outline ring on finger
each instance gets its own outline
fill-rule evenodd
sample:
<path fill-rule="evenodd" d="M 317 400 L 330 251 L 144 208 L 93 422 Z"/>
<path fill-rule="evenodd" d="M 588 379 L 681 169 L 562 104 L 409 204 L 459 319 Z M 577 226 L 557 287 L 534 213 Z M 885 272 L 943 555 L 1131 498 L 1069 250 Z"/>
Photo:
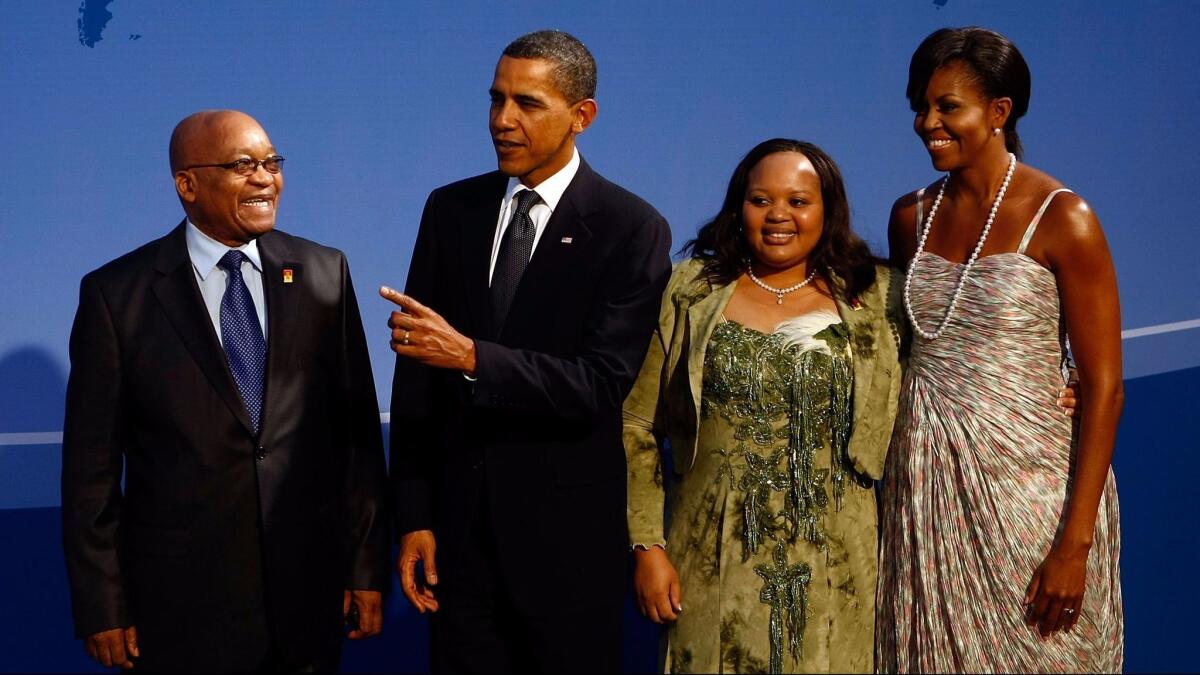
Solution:
<path fill-rule="evenodd" d="M 401 340 L 402 344 L 406 346 L 410 344 L 410 337 L 411 331 L 406 330 Z"/>

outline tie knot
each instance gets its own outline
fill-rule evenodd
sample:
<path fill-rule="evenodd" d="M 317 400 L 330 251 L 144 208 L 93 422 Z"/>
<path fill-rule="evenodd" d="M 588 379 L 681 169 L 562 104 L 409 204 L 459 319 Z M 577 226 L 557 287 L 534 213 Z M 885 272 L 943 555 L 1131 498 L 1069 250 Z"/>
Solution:
<path fill-rule="evenodd" d="M 245 254 L 238 250 L 228 250 L 218 262 L 217 265 L 228 272 L 240 272 L 242 262 L 248 259 Z"/>
<path fill-rule="evenodd" d="M 537 192 L 531 189 L 524 189 L 516 192 L 517 206 L 517 213 L 527 215 L 532 207 L 538 203 L 541 199 Z"/>

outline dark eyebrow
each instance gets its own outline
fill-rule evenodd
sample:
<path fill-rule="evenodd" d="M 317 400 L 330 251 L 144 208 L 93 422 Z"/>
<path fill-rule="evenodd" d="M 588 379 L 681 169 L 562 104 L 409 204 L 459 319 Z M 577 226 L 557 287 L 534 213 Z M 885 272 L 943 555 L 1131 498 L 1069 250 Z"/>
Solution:
<path fill-rule="evenodd" d="M 233 154 L 242 155 L 249 158 L 254 158 L 254 153 L 244 148 L 238 148 L 233 151 Z M 268 147 L 268 152 L 267 157 L 273 156 L 279 154 L 274 146 Z"/>

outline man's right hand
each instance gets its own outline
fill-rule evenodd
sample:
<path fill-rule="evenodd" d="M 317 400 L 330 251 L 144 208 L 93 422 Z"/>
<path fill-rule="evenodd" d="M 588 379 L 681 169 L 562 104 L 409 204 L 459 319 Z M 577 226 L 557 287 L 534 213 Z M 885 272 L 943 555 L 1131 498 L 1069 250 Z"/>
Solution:
<path fill-rule="evenodd" d="M 105 667 L 119 667 L 123 669 L 131 669 L 134 665 L 129 657 L 136 658 L 140 656 L 137 644 L 137 635 L 135 625 L 125 629 L 117 628 L 93 634 L 85 638 L 85 646 L 90 657 Z"/>
<path fill-rule="evenodd" d="M 438 583 L 435 558 L 436 543 L 433 532 L 429 530 L 418 530 L 406 534 L 401 537 L 397 566 L 403 592 L 412 605 L 422 614 L 427 610 L 436 612 L 439 606 L 432 589 Z M 418 581 L 416 573 L 416 565 L 419 560 L 422 564 L 424 574 L 422 580 Z"/>
<path fill-rule="evenodd" d="M 665 550 L 655 545 L 647 549 L 636 548 L 634 552 L 636 564 L 634 577 L 635 595 L 640 611 L 653 622 L 658 624 L 676 620 L 682 611 L 681 600 L 681 588 L 678 575 Z"/>

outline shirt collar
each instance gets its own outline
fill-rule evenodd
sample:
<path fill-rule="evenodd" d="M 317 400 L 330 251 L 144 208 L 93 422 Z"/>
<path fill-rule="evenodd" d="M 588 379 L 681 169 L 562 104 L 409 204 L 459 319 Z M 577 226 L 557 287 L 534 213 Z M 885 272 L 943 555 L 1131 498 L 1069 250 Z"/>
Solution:
<path fill-rule="evenodd" d="M 186 243 L 190 259 L 201 280 L 206 280 L 208 276 L 216 267 L 220 259 L 230 250 L 238 250 L 245 254 L 257 271 L 262 272 L 261 258 L 257 246 L 257 240 L 253 240 L 247 244 L 235 248 L 229 247 L 213 239 L 204 233 L 188 219 L 186 231 Z"/>
<path fill-rule="evenodd" d="M 564 167 L 532 189 L 536 191 L 544 204 L 553 212 L 577 172 L 580 162 L 580 157 L 577 148 L 573 148 L 572 157 Z M 528 189 L 517 177 L 510 177 L 506 194 L 506 203 L 511 201 L 519 190 Z"/>

